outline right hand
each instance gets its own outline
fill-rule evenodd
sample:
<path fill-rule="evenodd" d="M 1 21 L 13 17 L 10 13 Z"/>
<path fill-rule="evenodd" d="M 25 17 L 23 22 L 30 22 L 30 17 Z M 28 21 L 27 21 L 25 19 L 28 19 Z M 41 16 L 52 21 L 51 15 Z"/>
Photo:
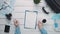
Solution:
<path fill-rule="evenodd" d="M 38 22 L 38 28 L 41 29 L 43 28 L 43 23 L 39 21 Z"/>

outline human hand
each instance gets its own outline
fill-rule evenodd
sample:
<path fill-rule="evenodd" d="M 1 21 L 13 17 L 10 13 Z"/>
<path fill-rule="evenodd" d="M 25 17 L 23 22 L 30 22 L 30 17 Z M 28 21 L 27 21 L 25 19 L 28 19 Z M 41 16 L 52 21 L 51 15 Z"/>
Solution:
<path fill-rule="evenodd" d="M 41 29 L 43 28 L 43 23 L 39 21 L 38 22 L 38 28 Z"/>
<path fill-rule="evenodd" d="M 18 20 L 15 19 L 14 21 L 14 25 L 17 27 L 19 24 Z"/>

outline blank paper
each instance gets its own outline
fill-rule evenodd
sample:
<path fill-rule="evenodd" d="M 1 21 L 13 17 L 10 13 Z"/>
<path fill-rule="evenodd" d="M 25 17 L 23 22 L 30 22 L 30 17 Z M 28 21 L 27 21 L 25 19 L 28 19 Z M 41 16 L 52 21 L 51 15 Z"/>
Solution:
<path fill-rule="evenodd" d="M 37 16 L 37 12 L 33 12 L 27 11 L 25 13 L 25 26 L 24 24 L 25 28 L 36 28 Z"/>

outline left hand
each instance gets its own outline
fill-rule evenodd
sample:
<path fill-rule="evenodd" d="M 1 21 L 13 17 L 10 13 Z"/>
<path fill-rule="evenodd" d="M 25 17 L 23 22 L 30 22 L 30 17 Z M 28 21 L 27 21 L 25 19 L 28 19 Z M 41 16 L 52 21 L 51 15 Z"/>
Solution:
<path fill-rule="evenodd" d="M 18 20 L 15 19 L 14 21 L 14 25 L 17 27 L 19 24 Z"/>

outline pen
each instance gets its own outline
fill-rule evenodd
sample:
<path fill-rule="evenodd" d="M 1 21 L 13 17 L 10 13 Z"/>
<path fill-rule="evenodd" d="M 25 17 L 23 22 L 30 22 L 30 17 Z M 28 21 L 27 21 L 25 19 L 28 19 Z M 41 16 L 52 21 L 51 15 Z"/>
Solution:
<path fill-rule="evenodd" d="M 43 6 L 42 9 L 45 14 L 49 14 L 49 12 L 47 12 L 44 8 Z"/>

